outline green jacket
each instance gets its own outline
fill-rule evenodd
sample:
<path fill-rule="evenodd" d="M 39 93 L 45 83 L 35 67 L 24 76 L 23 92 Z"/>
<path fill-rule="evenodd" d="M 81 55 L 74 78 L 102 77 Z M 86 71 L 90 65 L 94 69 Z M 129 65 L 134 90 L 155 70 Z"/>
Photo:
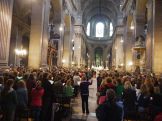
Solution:
<path fill-rule="evenodd" d="M 124 88 L 123 84 L 119 84 L 118 86 L 117 84 L 116 90 L 117 96 L 121 97 L 124 90 Z"/>
<path fill-rule="evenodd" d="M 67 86 L 67 84 L 64 88 L 64 93 L 66 97 L 70 97 L 73 96 L 73 87 L 71 86 Z"/>

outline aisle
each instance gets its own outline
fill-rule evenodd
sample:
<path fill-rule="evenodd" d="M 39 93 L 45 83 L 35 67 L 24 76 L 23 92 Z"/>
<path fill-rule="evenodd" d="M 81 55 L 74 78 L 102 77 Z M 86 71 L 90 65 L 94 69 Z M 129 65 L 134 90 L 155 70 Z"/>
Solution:
<path fill-rule="evenodd" d="M 81 103 L 81 98 L 79 97 L 74 100 L 72 100 L 73 113 L 72 116 L 72 121 L 97 121 L 95 113 L 95 110 L 97 106 L 96 102 L 96 98 L 92 97 L 89 97 L 89 111 L 90 111 L 89 115 L 85 115 L 84 113 L 84 115 L 82 114 Z"/>

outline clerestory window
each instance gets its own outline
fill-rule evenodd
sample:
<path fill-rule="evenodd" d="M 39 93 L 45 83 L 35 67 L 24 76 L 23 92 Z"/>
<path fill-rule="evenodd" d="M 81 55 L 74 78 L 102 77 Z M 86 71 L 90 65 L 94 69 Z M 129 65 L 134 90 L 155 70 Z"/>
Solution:
<path fill-rule="evenodd" d="M 104 31 L 105 27 L 103 23 L 102 22 L 98 22 L 96 25 L 96 37 L 104 37 Z"/>
<path fill-rule="evenodd" d="M 111 37 L 113 34 L 113 25 L 111 21 L 110 24 L 110 31 L 109 36 Z"/>
<path fill-rule="evenodd" d="M 90 36 L 90 22 L 88 22 L 87 27 L 87 31 L 86 32 L 87 36 Z"/>

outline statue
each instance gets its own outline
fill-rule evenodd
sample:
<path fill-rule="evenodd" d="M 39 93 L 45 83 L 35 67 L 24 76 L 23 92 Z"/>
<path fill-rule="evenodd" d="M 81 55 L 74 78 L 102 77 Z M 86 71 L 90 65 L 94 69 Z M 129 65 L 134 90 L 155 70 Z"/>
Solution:
<path fill-rule="evenodd" d="M 136 39 L 135 46 L 138 47 L 142 47 L 140 46 L 144 47 L 144 43 L 145 39 L 142 35 L 138 36 Z"/>

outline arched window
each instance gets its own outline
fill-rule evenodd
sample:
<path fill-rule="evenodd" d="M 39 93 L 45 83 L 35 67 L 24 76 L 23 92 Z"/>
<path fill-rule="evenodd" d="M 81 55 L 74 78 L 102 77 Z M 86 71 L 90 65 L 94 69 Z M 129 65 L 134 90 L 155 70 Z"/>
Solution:
<path fill-rule="evenodd" d="M 96 25 L 96 37 L 104 37 L 104 29 L 105 27 L 103 23 L 102 22 L 98 22 Z"/>
<path fill-rule="evenodd" d="M 109 36 L 111 37 L 113 34 L 113 25 L 111 21 L 110 24 L 110 31 Z"/>
<path fill-rule="evenodd" d="M 90 36 L 90 22 L 88 22 L 87 27 L 87 31 L 86 32 L 87 36 Z"/>

